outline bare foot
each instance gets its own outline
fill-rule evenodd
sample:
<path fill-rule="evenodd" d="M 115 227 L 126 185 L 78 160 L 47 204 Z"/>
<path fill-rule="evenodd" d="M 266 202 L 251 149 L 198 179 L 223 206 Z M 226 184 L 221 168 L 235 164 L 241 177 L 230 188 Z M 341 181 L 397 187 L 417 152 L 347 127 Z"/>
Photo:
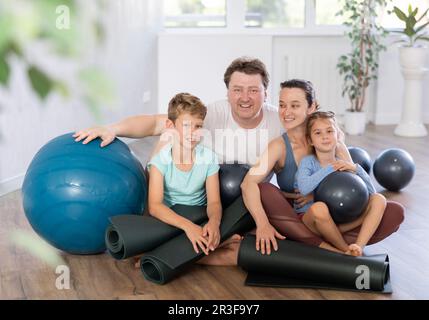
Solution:
<path fill-rule="evenodd" d="M 218 248 L 221 248 L 230 245 L 230 244 L 239 242 L 244 238 L 238 234 L 235 234 L 223 242 L 219 244 Z"/>
<path fill-rule="evenodd" d="M 362 247 L 356 244 L 350 244 L 349 247 L 348 252 L 347 250 L 346 254 L 358 257 L 358 256 L 362 256 L 363 252 Z"/>
<path fill-rule="evenodd" d="M 133 260 L 132 259 L 134 266 L 134 268 L 139 269 L 140 269 L 140 260 L 143 255 L 139 255 L 137 256 L 136 256 L 132 258 Z"/>
<path fill-rule="evenodd" d="M 236 266 L 237 264 L 238 254 L 240 243 L 236 241 L 228 243 L 230 244 L 226 245 L 221 248 L 218 247 L 215 251 L 211 252 L 208 256 L 205 256 L 197 262 L 198 264 L 218 266 Z"/>

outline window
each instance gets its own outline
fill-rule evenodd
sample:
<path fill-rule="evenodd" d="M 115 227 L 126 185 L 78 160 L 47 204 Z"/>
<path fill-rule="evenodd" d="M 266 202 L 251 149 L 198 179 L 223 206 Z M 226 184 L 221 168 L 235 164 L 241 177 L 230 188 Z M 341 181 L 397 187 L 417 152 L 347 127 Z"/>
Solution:
<path fill-rule="evenodd" d="M 338 25 L 342 24 L 343 20 L 341 16 L 336 16 L 336 13 L 340 11 L 344 0 L 340 1 L 336 0 L 316 0 L 315 5 L 315 11 L 316 25 Z"/>
<path fill-rule="evenodd" d="M 165 18 L 164 23 L 165 27 L 226 27 L 226 0 L 164 0 L 164 14 Z"/>
<path fill-rule="evenodd" d="M 398 19 L 398 18 L 394 13 L 390 14 L 386 11 L 392 10 L 394 6 L 396 6 L 408 15 L 408 6 L 411 2 L 413 9 L 417 7 L 419 8 L 417 15 L 418 19 L 429 7 L 429 0 L 392 0 L 385 10 L 381 13 L 379 17 L 381 21 L 382 27 L 389 29 L 396 29 L 400 28 L 401 29 L 405 27 L 405 22 Z M 429 21 L 428 14 L 423 20 L 418 23 L 419 26 L 425 22 Z"/>
<path fill-rule="evenodd" d="M 288 27 L 301 28 L 305 26 L 305 0 L 246 0 L 245 26 L 248 27 L 276 28 L 283 27 Z"/>

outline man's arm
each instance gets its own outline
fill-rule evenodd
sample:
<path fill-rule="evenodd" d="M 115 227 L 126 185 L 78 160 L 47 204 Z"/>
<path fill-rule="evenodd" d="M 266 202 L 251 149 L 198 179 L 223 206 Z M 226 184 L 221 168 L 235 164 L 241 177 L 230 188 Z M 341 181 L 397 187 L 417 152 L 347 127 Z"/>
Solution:
<path fill-rule="evenodd" d="M 141 115 L 129 117 L 119 122 L 105 126 L 97 126 L 78 131 L 72 136 L 76 138 L 75 141 L 83 141 L 83 144 L 86 144 L 98 137 L 102 139 L 101 147 L 102 147 L 107 145 L 113 141 L 115 137 L 141 138 L 149 136 L 158 136 L 163 132 L 167 118 L 167 114 L 160 114 L 156 115 Z"/>

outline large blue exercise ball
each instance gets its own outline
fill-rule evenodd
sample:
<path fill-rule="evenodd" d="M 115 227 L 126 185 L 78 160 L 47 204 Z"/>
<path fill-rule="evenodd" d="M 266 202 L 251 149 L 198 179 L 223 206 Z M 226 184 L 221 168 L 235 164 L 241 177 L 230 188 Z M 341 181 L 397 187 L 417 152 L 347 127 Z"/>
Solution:
<path fill-rule="evenodd" d="M 328 206 L 331 216 L 336 223 L 346 223 L 356 220 L 364 211 L 368 203 L 369 197 L 369 193 L 366 185 L 362 179 L 354 173 L 343 171 L 334 171 L 325 178 L 322 181 L 316 189 L 314 193 L 314 200 L 323 202 Z"/>
<path fill-rule="evenodd" d="M 127 214 L 142 214 L 145 206 L 147 186 L 143 168 L 139 161 L 134 157 L 126 144 L 116 138 L 109 146 L 100 147 L 100 139 L 96 139 L 85 145 L 80 142 L 75 142 L 71 132 L 58 137 L 50 141 L 40 149 L 33 159 L 26 173 L 22 190 L 24 211 L 28 220 L 35 231 L 48 242 L 55 247 L 72 254 L 94 254 L 104 252 L 105 246 L 104 235 L 111 216 Z"/>
<path fill-rule="evenodd" d="M 392 148 L 384 151 L 378 156 L 374 162 L 373 169 L 374 176 L 379 184 L 389 191 L 398 191 L 408 185 L 414 176 L 415 170 L 415 164 L 411 155 L 403 149 Z"/>
<path fill-rule="evenodd" d="M 361 148 L 357 147 L 349 147 L 348 149 L 350 154 L 353 161 L 353 162 L 358 164 L 369 174 L 370 174 L 371 168 L 371 160 L 370 156 L 367 151 Z"/>

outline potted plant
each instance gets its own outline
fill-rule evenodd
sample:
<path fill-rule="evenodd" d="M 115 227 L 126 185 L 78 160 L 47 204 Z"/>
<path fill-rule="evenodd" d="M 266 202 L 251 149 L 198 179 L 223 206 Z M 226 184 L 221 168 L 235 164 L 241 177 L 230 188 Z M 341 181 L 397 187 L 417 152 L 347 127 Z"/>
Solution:
<path fill-rule="evenodd" d="M 379 52 L 387 48 L 380 41 L 388 34 L 376 20 L 378 9 L 387 5 L 387 0 L 349 0 L 344 2 L 343 7 L 337 14 L 346 17 L 343 23 L 348 29 L 346 35 L 350 41 L 351 51 L 347 54 L 340 56 L 337 65 L 340 75 L 343 76 L 343 86 L 342 95 L 348 97 L 350 103 L 345 113 L 345 131 L 349 134 L 361 134 L 365 131 L 366 115 L 363 109 L 367 98 L 367 89 L 372 80 L 377 79 L 378 63 L 378 58 Z"/>
<path fill-rule="evenodd" d="M 427 131 L 422 121 L 422 82 L 424 75 L 427 70 L 425 66 L 427 55 L 427 47 L 419 44 L 418 41 L 429 41 L 429 38 L 425 32 L 425 28 L 429 25 L 429 22 L 424 23 L 417 27 L 417 24 L 428 14 L 429 8 L 417 19 L 418 10 L 417 6 L 414 10 L 410 3 L 407 14 L 395 6 L 393 11 L 398 18 L 405 23 L 405 27 L 401 30 L 395 32 L 402 34 L 403 38 L 398 41 L 404 43 L 399 48 L 399 53 L 400 63 L 404 80 L 404 93 L 402 114 L 400 123 L 395 130 L 396 135 L 412 137 L 427 136 Z"/>

